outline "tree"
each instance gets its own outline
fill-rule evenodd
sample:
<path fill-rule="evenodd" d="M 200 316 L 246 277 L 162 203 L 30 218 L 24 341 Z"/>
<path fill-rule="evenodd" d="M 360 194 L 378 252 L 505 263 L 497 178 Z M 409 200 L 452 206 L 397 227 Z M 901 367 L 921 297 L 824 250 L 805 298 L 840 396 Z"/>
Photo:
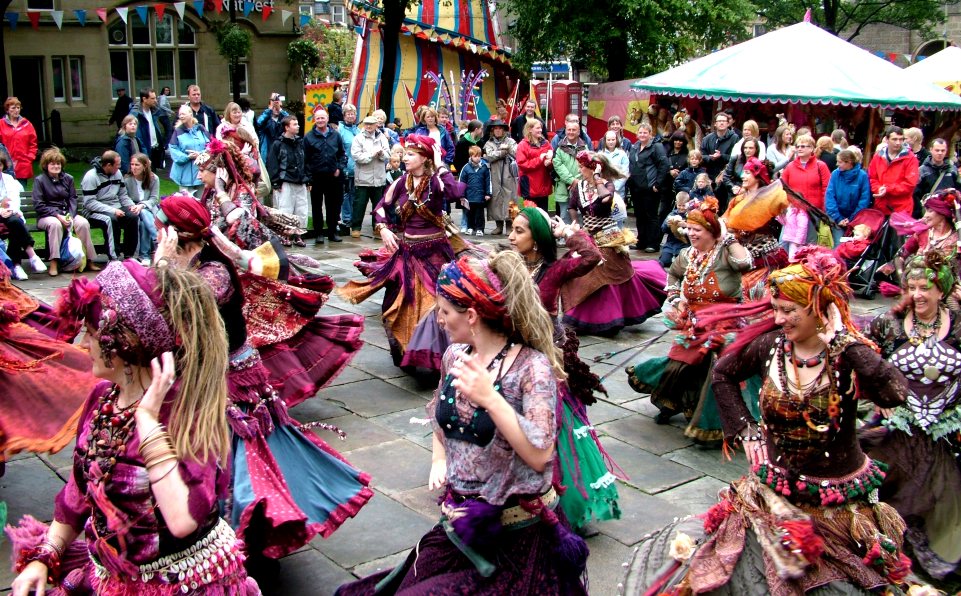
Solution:
<path fill-rule="evenodd" d="M 236 23 L 229 21 L 216 21 L 211 23 L 211 29 L 214 31 L 218 47 L 218 53 L 228 61 L 232 75 L 232 92 L 234 101 L 238 101 L 240 94 L 240 83 L 238 73 L 240 60 L 249 54 L 252 44 L 252 37 L 250 32 Z"/>
<path fill-rule="evenodd" d="M 885 24 L 918 31 L 925 37 L 931 37 L 935 25 L 945 23 L 944 4 L 959 4 L 960 0 L 755 0 L 759 15 L 773 26 L 790 25 L 801 21 L 809 8 L 812 12 L 812 21 L 830 32 L 850 42 L 863 32 L 866 26 L 874 24 Z"/>
<path fill-rule="evenodd" d="M 755 17 L 754 7 L 749 0 L 595 0 L 587 11 L 582 0 L 507 0 L 511 34 L 518 40 L 519 48 L 512 59 L 515 65 L 523 70 L 536 61 L 550 61 L 564 55 L 575 62 L 584 64 L 594 74 L 607 80 L 617 80 L 651 74 L 678 64 L 690 58 L 744 39 L 750 34 L 747 26 Z"/>
<path fill-rule="evenodd" d="M 349 78 L 351 74 L 356 37 L 352 30 L 344 28 L 311 24 L 303 29 L 304 37 L 314 43 L 318 50 L 320 67 L 315 69 L 307 76 L 311 79 L 327 79 L 335 81 L 341 81 Z"/>
<path fill-rule="evenodd" d="M 318 49 L 312 41 L 304 37 L 301 37 L 291 42 L 288 46 L 287 53 L 288 59 L 292 66 L 299 67 L 301 71 L 301 77 L 302 83 L 306 85 L 309 75 L 320 65 L 320 55 Z"/>

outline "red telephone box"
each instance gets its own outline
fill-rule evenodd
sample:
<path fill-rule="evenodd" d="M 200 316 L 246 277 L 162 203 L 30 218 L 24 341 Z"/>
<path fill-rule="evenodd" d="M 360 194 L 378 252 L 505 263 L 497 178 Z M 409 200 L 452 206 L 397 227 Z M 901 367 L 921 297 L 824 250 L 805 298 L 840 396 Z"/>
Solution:
<path fill-rule="evenodd" d="M 546 117 L 547 133 L 553 133 L 563 128 L 564 119 L 568 113 L 577 114 L 579 118 L 583 118 L 583 88 L 580 82 L 567 80 L 569 81 L 540 81 L 536 83 L 535 87 L 540 104 L 541 115 Z"/>

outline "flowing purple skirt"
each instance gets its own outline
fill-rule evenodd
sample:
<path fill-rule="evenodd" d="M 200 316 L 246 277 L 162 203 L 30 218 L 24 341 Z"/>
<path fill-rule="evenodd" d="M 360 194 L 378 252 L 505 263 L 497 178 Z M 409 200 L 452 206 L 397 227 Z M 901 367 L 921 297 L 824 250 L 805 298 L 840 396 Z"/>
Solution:
<path fill-rule="evenodd" d="M 635 272 L 632 278 L 622 284 L 605 286 L 595 292 L 577 306 L 564 314 L 563 323 L 581 333 L 596 334 L 612 334 L 627 326 L 640 324 L 659 311 L 665 298 L 666 273 L 657 261 L 653 260 L 631 262 Z"/>
<path fill-rule="evenodd" d="M 443 355 L 450 344 L 448 335 L 437 322 L 436 311 L 431 309 L 420 321 L 416 327 L 399 366 L 408 373 L 415 374 L 439 373 Z"/>

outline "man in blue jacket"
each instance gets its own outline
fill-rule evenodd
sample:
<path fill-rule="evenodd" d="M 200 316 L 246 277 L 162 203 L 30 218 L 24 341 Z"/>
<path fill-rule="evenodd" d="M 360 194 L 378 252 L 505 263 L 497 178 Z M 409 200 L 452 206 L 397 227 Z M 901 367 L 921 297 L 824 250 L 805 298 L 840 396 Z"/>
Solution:
<path fill-rule="evenodd" d="M 346 168 L 342 174 L 344 189 L 343 199 L 340 216 L 340 224 L 339 229 L 342 234 L 349 234 L 352 217 L 352 210 L 355 193 L 355 187 L 354 170 L 355 164 L 350 152 L 351 145 L 354 137 L 358 134 L 359 130 L 357 123 L 357 108 L 353 105 L 348 103 L 343 107 L 344 121 L 338 126 L 338 132 L 343 142 L 347 160 Z"/>
<path fill-rule="evenodd" d="M 259 137 L 261 157 L 266 162 L 268 152 L 274 141 L 278 140 L 282 136 L 284 132 L 281 122 L 284 118 L 290 115 L 287 111 L 282 109 L 282 96 L 275 92 L 271 94 L 268 107 L 255 119 L 255 127 Z"/>
<path fill-rule="evenodd" d="M 861 168 L 859 156 L 849 149 L 845 149 L 838 153 L 837 158 L 838 168 L 831 174 L 825 196 L 825 211 L 838 225 L 840 229 L 831 228 L 836 244 L 840 239 L 842 230 L 847 227 L 859 212 L 871 206 L 872 196 L 868 174 Z"/>

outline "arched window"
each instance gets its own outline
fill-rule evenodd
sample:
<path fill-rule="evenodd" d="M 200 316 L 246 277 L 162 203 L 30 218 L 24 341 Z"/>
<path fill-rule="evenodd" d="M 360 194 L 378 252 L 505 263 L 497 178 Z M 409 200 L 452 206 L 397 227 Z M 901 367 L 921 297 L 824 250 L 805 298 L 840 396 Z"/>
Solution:
<path fill-rule="evenodd" d="M 168 86 L 172 89 L 171 97 L 187 97 L 186 87 L 197 83 L 197 31 L 194 26 L 173 14 L 166 13 L 160 20 L 152 12 L 146 25 L 134 14 L 130 15 L 126 24 L 119 18 L 108 26 L 108 39 L 110 59 L 112 95 L 116 99 L 118 88 L 126 88 L 130 97 L 136 97 L 140 88 L 151 87 L 159 93 L 163 87 Z"/>
<path fill-rule="evenodd" d="M 922 56 L 926 58 L 946 48 L 950 44 L 944 40 L 930 40 L 932 41 L 923 42 L 916 50 L 912 58 L 912 63 L 917 62 L 919 57 Z"/>

